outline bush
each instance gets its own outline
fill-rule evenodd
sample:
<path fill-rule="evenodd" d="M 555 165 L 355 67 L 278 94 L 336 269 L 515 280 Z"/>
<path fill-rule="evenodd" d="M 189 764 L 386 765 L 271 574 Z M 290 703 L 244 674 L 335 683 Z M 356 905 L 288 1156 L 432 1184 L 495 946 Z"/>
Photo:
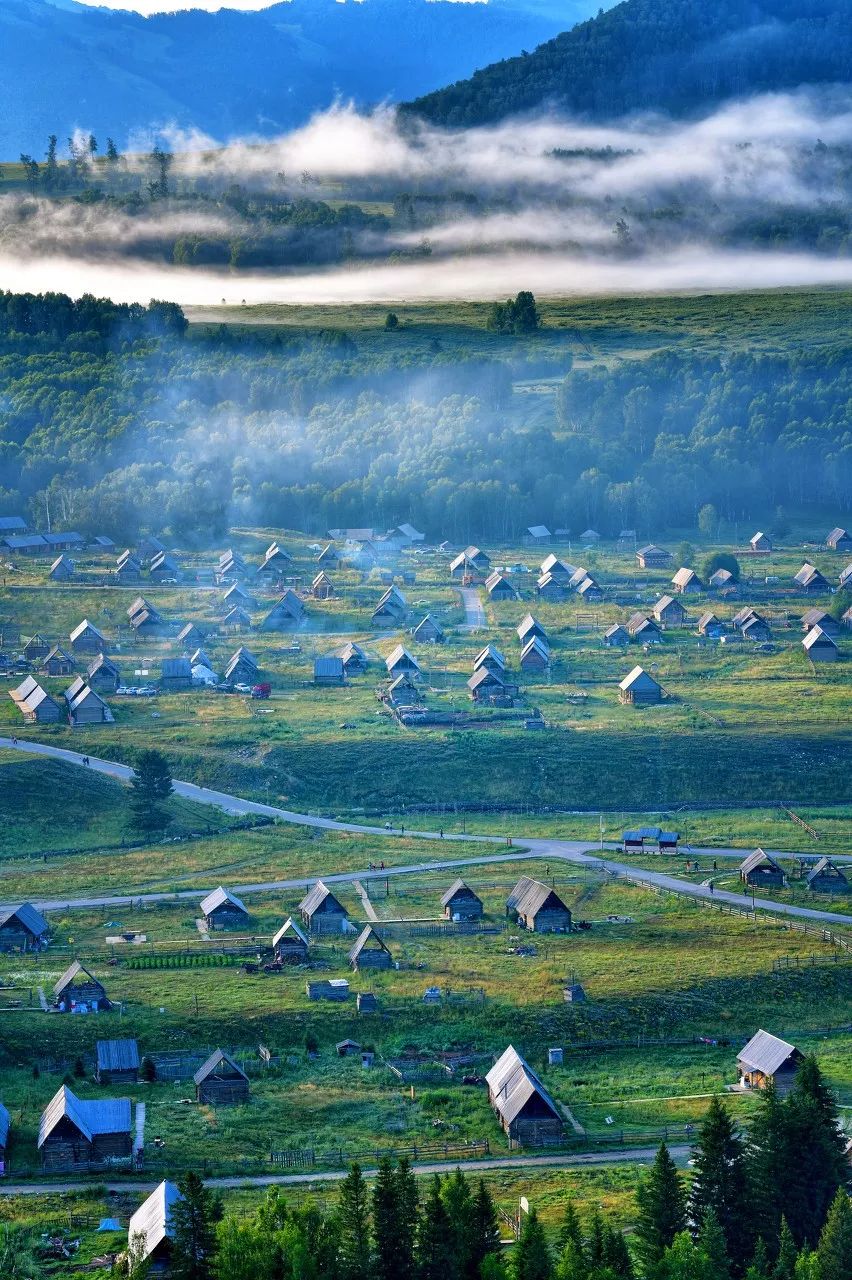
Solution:
<path fill-rule="evenodd" d="M 727 569 L 732 575 L 734 583 L 740 581 L 740 565 L 734 554 L 718 551 L 708 556 L 703 563 L 702 576 L 703 580 L 706 584 L 713 574 L 720 569 Z"/>

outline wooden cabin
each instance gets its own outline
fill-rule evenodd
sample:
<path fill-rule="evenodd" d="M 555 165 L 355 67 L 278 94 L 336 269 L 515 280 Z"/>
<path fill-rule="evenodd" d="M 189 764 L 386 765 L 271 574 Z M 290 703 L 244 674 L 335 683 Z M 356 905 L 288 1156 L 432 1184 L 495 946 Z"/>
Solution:
<path fill-rule="evenodd" d="M 262 631 L 284 631 L 298 628 L 305 616 L 305 608 L 303 602 L 292 589 L 288 588 L 267 614 L 260 625 Z"/>
<path fill-rule="evenodd" d="M 163 551 L 153 557 L 149 566 L 149 577 L 152 582 L 179 582 L 182 577 L 182 570 L 177 560 L 167 552 Z"/>
<path fill-rule="evenodd" d="M 761 531 L 759 531 L 750 538 L 750 547 L 753 552 L 762 553 L 768 553 L 772 551 L 773 547 L 772 541 L 768 535 Z"/>
<path fill-rule="evenodd" d="M 627 623 L 627 630 L 631 638 L 641 643 L 661 643 L 662 639 L 660 628 L 656 621 L 639 612 L 632 614 Z"/>
<path fill-rule="evenodd" d="M 745 884 L 758 888 L 779 888 L 784 886 L 785 878 L 783 870 L 777 861 L 763 850 L 758 848 L 742 862 L 739 870 L 741 879 Z"/>
<path fill-rule="evenodd" d="M 559 582 L 568 583 L 577 571 L 576 566 L 571 565 L 551 553 L 541 562 L 540 573 L 542 577 L 550 576 Z"/>
<path fill-rule="evenodd" d="M 143 1269 L 145 1275 L 156 1276 L 167 1275 L 171 1267 L 173 1234 L 172 1213 L 173 1207 L 184 1198 L 175 1183 L 162 1181 L 130 1218 L 128 1226 L 128 1253 L 135 1267 Z"/>
<path fill-rule="evenodd" d="M 836 527 L 829 532 L 826 538 L 826 547 L 832 551 L 847 552 L 852 551 L 852 534 L 844 528 L 840 527 Z"/>
<path fill-rule="evenodd" d="M 199 1103 L 216 1106 L 236 1105 L 248 1103 L 250 1090 L 248 1077 L 229 1055 L 218 1048 L 194 1074 L 194 1079 L 196 1099 Z"/>
<path fill-rule="evenodd" d="M 55 645 L 40 664 L 39 670 L 49 677 L 67 676 L 73 674 L 76 666 L 75 659 L 61 646 Z"/>
<path fill-rule="evenodd" d="M 311 932 L 345 932 L 348 927 L 348 920 L 345 908 L 322 881 L 318 880 L 299 904 L 299 909 L 303 923 Z"/>
<path fill-rule="evenodd" d="M 337 651 L 337 655 L 342 659 L 346 676 L 363 673 L 366 669 L 368 664 L 367 655 L 363 648 L 354 642 L 348 642 Z"/>
<path fill-rule="evenodd" d="M 101 632 L 85 618 L 70 634 L 70 646 L 75 653 L 84 653 L 94 655 L 107 652 L 108 648 L 107 641 Z"/>
<path fill-rule="evenodd" d="M 46 657 L 53 647 L 49 641 L 39 633 L 37 633 L 29 638 L 22 649 L 22 656 L 28 662 L 32 662 Z"/>
<path fill-rule="evenodd" d="M 483 903 L 476 893 L 460 878 L 455 880 L 442 896 L 440 902 L 444 918 L 453 921 L 468 921 L 481 919 L 483 915 Z"/>
<path fill-rule="evenodd" d="M 701 592 L 704 588 L 702 583 L 695 571 L 690 568 L 682 567 L 676 573 L 672 579 L 672 584 L 678 593 L 683 594 L 693 594 Z"/>
<path fill-rule="evenodd" d="M 725 633 L 725 624 L 711 611 L 707 611 L 700 616 L 697 627 L 699 634 L 711 638 L 718 638 Z"/>
<path fill-rule="evenodd" d="M 428 613 L 414 628 L 412 632 L 413 639 L 420 643 L 428 643 L 432 644 L 443 643 L 445 639 L 445 633 L 440 624 Z"/>
<path fill-rule="evenodd" d="M 119 668 L 105 654 L 98 654 L 88 666 L 86 679 L 90 687 L 98 692 L 106 692 L 115 693 L 121 683 L 121 674 Z"/>
<path fill-rule="evenodd" d="M 536 1074 L 513 1047 L 509 1046 L 486 1075 L 490 1103 L 498 1118 L 502 1128 L 509 1138 L 521 1145 L 533 1147 L 560 1140 L 564 1131 L 564 1122 L 556 1103 Z"/>
<path fill-rule="evenodd" d="M 710 576 L 708 585 L 714 590 L 719 591 L 727 591 L 736 586 L 734 575 L 728 568 L 719 568 Z"/>
<path fill-rule="evenodd" d="M 517 635 L 522 647 L 532 638 L 537 638 L 544 642 L 544 644 L 549 646 L 549 638 L 545 629 L 531 614 L 526 614 L 516 629 Z"/>
<path fill-rule="evenodd" d="M 305 963 L 308 957 L 309 947 L 309 941 L 307 936 L 293 918 L 289 916 L 273 938 L 272 949 L 276 961 L 283 964 L 298 964 Z"/>
<path fill-rule="evenodd" d="M 242 901 L 223 887 L 219 886 L 202 900 L 200 907 L 201 915 L 208 931 L 236 929 L 245 929 L 250 924 L 250 914 Z"/>
<path fill-rule="evenodd" d="M 535 932 L 570 932 L 572 923 L 571 912 L 552 888 L 543 882 L 522 876 L 507 900 L 507 910 L 516 917 L 519 926 Z"/>
<path fill-rule="evenodd" d="M 528 526 L 522 535 L 522 544 L 526 546 L 538 546 L 550 544 L 552 536 L 547 526 L 543 525 Z"/>
<path fill-rule="evenodd" d="M 108 1085 L 138 1082 L 140 1060 L 137 1041 L 133 1039 L 111 1039 L 96 1041 L 96 1060 L 95 1077 L 99 1084 Z"/>
<path fill-rule="evenodd" d="M 844 894 L 848 892 L 850 887 L 846 874 L 825 855 L 815 865 L 806 877 L 806 882 L 809 889 L 814 893 Z"/>
<path fill-rule="evenodd" d="M 58 557 L 52 564 L 48 574 L 49 579 L 56 582 L 68 582 L 74 579 L 75 571 L 75 566 L 73 561 L 67 556 L 63 554 Z"/>
<path fill-rule="evenodd" d="M 325 600 L 332 598 L 334 591 L 333 582 L 327 573 L 322 569 L 315 577 L 312 582 L 310 591 L 312 596 L 316 599 Z"/>
<path fill-rule="evenodd" d="M 192 671 L 189 659 L 185 657 L 164 658 L 161 663 L 160 686 L 164 692 L 182 691 L 192 687 Z"/>
<path fill-rule="evenodd" d="M 649 544 L 636 551 L 636 559 L 639 566 L 645 569 L 666 567 L 672 562 L 672 554 L 653 544 Z"/>
<path fill-rule="evenodd" d="M 252 621 L 248 612 L 241 606 L 235 605 L 224 615 L 221 625 L 221 629 L 226 632 L 237 632 L 248 631 L 252 629 Z"/>
<path fill-rule="evenodd" d="M 783 1096 L 791 1089 L 804 1055 L 793 1045 L 763 1030 L 759 1030 L 749 1041 L 737 1057 L 737 1068 L 738 1080 L 744 1087 L 762 1089 L 773 1083 L 777 1092 Z"/>
<path fill-rule="evenodd" d="M 839 650 L 835 639 L 820 626 L 814 626 L 804 638 L 802 644 L 808 658 L 813 662 L 836 662 L 839 657 Z"/>
<path fill-rule="evenodd" d="M 559 603 L 565 600 L 568 592 L 567 579 L 557 578 L 552 572 L 539 576 L 536 585 L 536 592 L 539 599 L 547 603 Z"/>
<path fill-rule="evenodd" d="M 9 691 L 9 695 L 26 723 L 38 724 L 47 723 L 58 723 L 63 717 L 62 706 L 30 675 L 17 687 Z"/>
<path fill-rule="evenodd" d="M 806 633 L 818 626 L 827 634 L 836 638 L 840 633 L 840 624 L 831 614 L 820 608 L 810 608 L 803 614 L 800 623 L 802 632 Z"/>
<path fill-rule="evenodd" d="M 241 646 L 230 658 L 224 672 L 224 680 L 229 682 L 253 684 L 257 682 L 260 674 L 260 668 L 253 656 L 245 647 Z"/>
<path fill-rule="evenodd" d="M 313 684 L 321 686 L 343 686 L 346 682 L 346 674 L 342 657 L 333 655 L 319 656 L 314 661 L 314 667 Z"/>
<path fill-rule="evenodd" d="M 306 983 L 306 993 L 310 1001 L 326 1001 L 338 1003 L 348 1001 L 350 994 L 350 985 L 348 979 L 323 979 Z"/>
<path fill-rule="evenodd" d="M 805 593 L 818 594 L 828 594 L 830 587 L 823 574 L 807 561 L 793 577 L 794 584 Z"/>
<path fill-rule="evenodd" d="M 578 596 L 586 603 L 600 603 L 603 599 L 603 590 L 592 576 L 587 575 L 576 588 Z"/>
<path fill-rule="evenodd" d="M 51 929 L 47 921 L 31 903 L 23 903 L 19 905 L 0 908 L 0 952 L 21 951 L 19 952 L 38 951 L 46 944 Z"/>
<path fill-rule="evenodd" d="M 490 571 L 490 557 L 479 548 L 475 546 L 469 546 L 452 560 L 450 567 L 450 574 L 454 577 L 463 577 L 471 575 L 487 576 Z"/>
<path fill-rule="evenodd" d="M 525 644 L 522 650 L 519 661 L 520 668 L 525 671 L 547 671 L 550 666 L 550 653 L 545 643 L 536 636 L 532 636 Z"/>
<path fill-rule="evenodd" d="M 687 612 L 684 606 L 670 595 L 663 595 L 655 604 L 652 611 L 655 620 L 664 627 L 682 627 L 686 621 Z"/>
<path fill-rule="evenodd" d="M 630 635 L 626 628 L 620 624 L 613 624 L 604 632 L 603 639 L 603 644 L 607 647 L 624 647 L 628 645 L 630 640 Z"/>
<path fill-rule="evenodd" d="M 69 721 L 75 727 L 87 725 L 112 723 L 114 718 L 108 706 L 96 691 L 92 689 L 82 677 L 77 677 L 64 693 Z"/>
<path fill-rule="evenodd" d="M 79 961 L 75 960 L 56 983 L 53 989 L 53 997 L 54 1005 L 64 1012 L 81 1005 L 99 1009 L 111 1009 L 111 1003 L 108 999 L 103 984 L 95 978 Z"/>
<path fill-rule="evenodd" d="M 473 663 L 473 671 L 475 672 L 483 668 L 501 676 L 505 670 L 506 664 L 504 655 L 498 650 L 494 644 L 489 642 L 476 656 Z"/>
<path fill-rule="evenodd" d="M 367 925 L 362 931 L 348 954 L 348 960 L 354 972 L 365 969 L 389 969 L 393 967 L 393 960 L 390 950 L 372 925 Z"/>
<path fill-rule="evenodd" d="M 507 696 L 506 683 L 499 673 L 482 665 L 470 678 L 467 683 L 471 699 L 477 702 L 481 701 L 485 702 L 495 697 Z"/>
<path fill-rule="evenodd" d="M 513 585 L 505 575 L 495 571 L 488 576 L 485 582 L 485 589 L 491 599 L 500 600 L 517 599 L 517 593 Z"/>
<path fill-rule="evenodd" d="M 257 569 L 255 574 L 255 578 L 265 578 L 271 580 L 276 580 L 289 570 L 291 563 L 290 554 L 279 547 L 277 543 L 273 542 L 265 553 L 263 561 Z"/>
<path fill-rule="evenodd" d="M 406 673 L 419 673 L 421 669 L 418 661 L 401 645 L 397 645 L 386 658 L 385 663 L 388 674 L 394 676 Z"/>
<path fill-rule="evenodd" d="M 42 1114 L 37 1144 L 44 1170 L 52 1172 L 83 1171 L 117 1161 L 129 1161 L 132 1154 L 131 1102 L 128 1098 L 84 1100 L 75 1096 L 67 1086 L 62 1085 Z"/>
<path fill-rule="evenodd" d="M 662 698 L 662 689 L 658 682 L 641 667 L 637 665 L 632 670 L 619 684 L 619 701 L 624 704 L 641 705 L 649 705 L 661 703 Z"/>

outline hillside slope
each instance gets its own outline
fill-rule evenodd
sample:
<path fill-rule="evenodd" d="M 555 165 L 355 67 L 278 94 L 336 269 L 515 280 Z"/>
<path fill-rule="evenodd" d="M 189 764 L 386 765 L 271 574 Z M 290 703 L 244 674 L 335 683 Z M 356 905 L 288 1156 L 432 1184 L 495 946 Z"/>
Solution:
<path fill-rule="evenodd" d="M 101 142 L 110 135 L 123 147 L 133 132 L 167 124 L 202 130 L 221 140 L 241 134 L 271 135 L 302 122 L 340 97 L 364 105 L 385 100 L 397 101 L 426 92 L 524 46 L 529 48 L 591 12 L 595 0 L 568 0 L 557 8 L 552 0 L 492 0 L 487 4 L 428 3 L 424 0 L 373 0 L 348 4 L 327 0 L 293 0 L 259 12 L 188 11 L 151 17 L 66 3 L 60 8 L 46 0 L 4 0 L 0 6 L 0 159 L 16 159 L 22 150 L 41 157 L 48 134 L 55 133 L 63 140 L 76 128 L 94 132 Z"/>
<path fill-rule="evenodd" d="M 606 119 L 649 108 L 682 115 L 727 99 L 761 92 L 792 89 L 804 84 L 828 84 L 852 81 L 852 25 L 848 0 L 692 0 L 629 0 L 549 41 L 532 52 L 488 66 L 467 79 L 408 104 L 407 110 L 443 125 L 476 125 L 550 105 L 584 117 Z"/>

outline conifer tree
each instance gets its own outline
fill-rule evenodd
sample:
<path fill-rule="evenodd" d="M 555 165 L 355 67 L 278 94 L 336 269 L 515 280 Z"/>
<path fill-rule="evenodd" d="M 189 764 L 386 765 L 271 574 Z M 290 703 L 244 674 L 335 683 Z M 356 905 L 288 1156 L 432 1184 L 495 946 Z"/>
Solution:
<path fill-rule="evenodd" d="M 194 1172 L 190 1172 L 177 1183 L 182 1198 L 174 1203 L 171 1210 L 172 1242 L 170 1273 L 176 1280 L 208 1280 L 212 1276 L 216 1242 L 215 1227 L 222 1215 L 221 1204 L 217 1197 L 205 1187 L 201 1177 Z"/>
<path fill-rule="evenodd" d="M 337 1214 L 338 1250 L 338 1266 L 341 1280 L 369 1280 L 371 1273 L 370 1231 L 367 1188 L 359 1165 L 355 1162 L 341 1184 Z"/>
<path fill-rule="evenodd" d="M 759 1105 L 749 1133 L 746 1158 L 748 1184 L 754 1230 L 757 1236 L 770 1243 L 774 1253 L 778 1248 L 782 1210 L 788 1202 L 787 1187 L 788 1134 L 787 1113 L 774 1085 L 770 1083 L 761 1093 Z"/>
<path fill-rule="evenodd" d="M 846 1191 L 841 1188 L 837 1192 L 831 1206 L 824 1225 L 816 1252 L 820 1280 L 849 1280 L 852 1275 L 852 1202 Z"/>
<path fill-rule="evenodd" d="M 398 1207 L 395 1169 L 391 1157 L 385 1156 L 378 1163 L 377 1173 L 371 1196 L 375 1275 L 378 1280 L 398 1280 L 396 1252 Z"/>
<path fill-rule="evenodd" d="M 524 1217 L 519 1238 L 514 1252 L 513 1263 L 513 1280 L 552 1280 L 552 1264 L 546 1238 L 534 1208 Z"/>
<path fill-rule="evenodd" d="M 470 1274 L 472 1265 L 471 1256 L 473 1213 L 473 1201 L 468 1183 L 462 1171 L 458 1168 L 444 1179 L 441 1190 L 442 1197 L 447 1215 L 450 1245 L 459 1275 L 463 1277 Z"/>
<path fill-rule="evenodd" d="M 724 1237 L 729 1260 L 735 1272 L 743 1269 L 751 1252 L 747 1185 L 743 1143 L 729 1114 L 718 1098 L 713 1097 L 701 1127 L 694 1155 L 694 1172 L 689 1205 L 693 1229 L 699 1233 L 709 1211 L 713 1211 Z"/>
<path fill-rule="evenodd" d="M 500 1233 L 498 1217 L 493 1201 L 484 1180 L 480 1178 L 473 1200 L 471 1220 L 471 1244 L 469 1258 L 471 1277 L 480 1277 L 485 1259 L 490 1255 L 500 1253 Z"/>
<path fill-rule="evenodd" d="M 623 1235 L 617 1228 L 610 1224 L 604 1224 L 602 1246 L 603 1275 L 611 1275 L 619 1280 L 633 1280 L 634 1272 L 629 1252 Z"/>
<path fill-rule="evenodd" d="M 636 1194 L 638 1214 L 635 1230 L 636 1250 L 645 1275 L 649 1277 L 666 1250 L 673 1244 L 675 1236 L 686 1229 L 686 1208 L 684 1188 L 666 1144 L 662 1142 L 650 1172 L 639 1185 Z"/>
<path fill-rule="evenodd" d="M 726 1245 L 726 1238 L 714 1209 L 709 1206 L 703 1217 L 698 1239 L 699 1248 L 707 1258 L 713 1280 L 730 1280 L 731 1272 L 729 1258 Z"/>
<path fill-rule="evenodd" d="M 441 1181 L 439 1175 L 435 1174 L 425 1201 L 420 1219 L 417 1240 L 417 1280 L 457 1280 L 458 1274 L 450 1243 L 450 1223 L 441 1193 Z"/>
<path fill-rule="evenodd" d="M 397 1223 L 396 1251 L 397 1255 L 397 1275 L 400 1280 L 413 1280 L 416 1270 L 416 1242 L 418 1222 L 418 1196 L 416 1179 L 410 1163 L 405 1157 L 398 1162 L 395 1179 L 396 1183 Z"/>
<path fill-rule="evenodd" d="M 770 1280 L 768 1252 L 764 1241 L 761 1237 L 757 1242 L 752 1260 L 745 1274 L 745 1280 Z"/>
<path fill-rule="evenodd" d="M 572 1202 L 568 1200 L 565 1206 L 562 1223 L 558 1239 L 558 1246 L 561 1252 L 567 1244 L 572 1243 L 578 1248 L 582 1248 L 583 1243 L 582 1234 L 579 1218 Z"/>
<path fill-rule="evenodd" d="M 785 1101 L 786 1142 L 785 1159 L 784 1208 L 794 1238 L 799 1245 L 815 1246 L 838 1189 L 844 1184 L 848 1171 L 845 1160 L 845 1148 L 834 1098 L 823 1077 L 816 1059 L 808 1055 L 801 1064 L 793 1088 Z"/>
<path fill-rule="evenodd" d="M 786 1217 L 782 1217 L 781 1223 L 779 1248 L 771 1274 L 771 1280 L 794 1280 L 794 1274 L 798 1250 Z"/>

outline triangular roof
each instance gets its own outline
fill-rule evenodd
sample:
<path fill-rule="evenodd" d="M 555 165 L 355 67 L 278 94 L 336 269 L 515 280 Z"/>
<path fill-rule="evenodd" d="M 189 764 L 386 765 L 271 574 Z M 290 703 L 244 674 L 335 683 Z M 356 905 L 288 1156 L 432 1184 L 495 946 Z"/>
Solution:
<path fill-rule="evenodd" d="M 31 903 L 26 902 L 19 905 L 0 908 L 0 929 L 16 919 L 22 927 L 34 937 L 38 939 L 50 931 L 50 926 L 46 920 Z"/>
<path fill-rule="evenodd" d="M 70 634 L 70 639 L 72 642 L 80 637 L 86 632 L 90 632 L 103 642 L 104 637 L 97 627 L 90 623 L 87 618 L 86 618 L 74 628 Z"/>
<path fill-rule="evenodd" d="M 223 887 L 219 886 L 203 898 L 199 908 L 203 915 L 208 915 L 217 908 L 226 905 L 232 906 L 248 916 L 247 909 L 242 901 Z"/>
<path fill-rule="evenodd" d="M 829 647 L 836 650 L 838 647 L 833 637 L 819 625 L 813 627 L 803 639 L 802 643 L 807 652 L 816 646 L 823 647 Z"/>
<path fill-rule="evenodd" d="M 846 875 L 842 869 L 834 864 L 829 857 L 823 856 L 814 866 L 806 877 L 808 883 L 818 877 L 826 875 L 844 884 L 848 883 Z"/>
<path fill-rule="evenodd" d="M 534 653 L 538 654 L 542 660 L 549 664 L 550 662 L 550 652 L 547 646 L 539 637 L 534 635 L 523 646 L 520 657 L 521 665 Z"/>
<path fill-rule="evenodd" d="M 403 645 L 398 644 L 386 658 L 386 668 L 390 673 L 401 660 L 406 660 L 416 670 L 420 671 L 420 666 L 416 658 L 407 651 Z"/>
<path fill-rule="evenodd" d="M 367 925 L 359 935 L 348 956 L 349 962 L 354 962 L 369 943 L 373 949 L 378 949 L 390 955 L 390 951 L 379 934 L 372 925 Z"/>
<path fill-rule="evenodd" d="M 759 867 L 764 866 L 775 872 L 782 872 L 782 868 L 773 856 L 765 852 L 762 848 L 758 848 L 752 854 L 748 855 L 739 868 L 741 872 L 747 874 Z"/>
<path fill-rule="evenodd" d="M 477 670 L 490 659 L 503 671 L 506 665 L 505 659 L 503 655 L 491 641 L 474 657 L 473 670 Z"/>
<path fill-rule="evenodd" d="M 521 641 L 526 641 L 531 632 L 538 635 L 543 639 L 547 641 L 547 635 L 544 628 L 532 615 L 528 613 L 523 618 L 516 629 L 517 635 Z"/>
<path fill-rule="evenodd" d="M 412 634 L 414 638 L 419 638 L 418 634 L 422 631 L 431 633 L 436 636 L 443 636 L 444 632 L 439 623 L 433 618 L 431 614 L 427 614 L 413 629 Z"/>
<path fill-rule="evenodd" d="M 102 987 L 102 984 L 82 964 L 79 960 L 75 960 L 66 970 L 56 983 L 53 989 L 54 996 L 60 996 L 65 989 L 72 984 L 77 977 L 82 974 L 93 983 Z"/>
<path fill-rule="evenodd" d="M 619 688 L 624 691 L 637 688 L 643 688 L 648 689 L 652 688 L 660 689 L 660 684 L 641 667 L 637 664 L 619 684 Z"/>
<path fill-rule="evenodd" d="M 310 915 L 314 914 L 321 905 L 329 900 L 335 914 L 347 915 L 345 909 L 335 896 L 322 880 L 318 880 L 308 892 L 299 905 L 299 910 Z"/>
<path fill-rule="evenodd" d="M 465 883 L 463 879 L 457 878 L 450 886 L 441 897 L 440 905 L 446 908 L 459 893 L 463 893 L 465 897 L 470 898 L 471 897 L 479 899 L 472 889 Z"/>
<path fill-rule="evenodd" d="M 793 1045 L 761 1029 L 749 1041 L 737 1057 L 737 1061 L 768 1076 L 774 1075 L 792 1056 L 802 1058 L 801 1052 Z"/>
<path fill-rule="evenodd" d="M 224 1065 L 243 1079 L 248 1080 L 247 1075 L 237 1063 L 223 1050 L 217 1048 L 206 1061 L 195 1073 L 193 1079 L 196 1085 L 201 1084 L 214 1073 L 220 1066 Z"/>
<path fill-rule="evenodd" d="M 77 1098 L 66 1085 L 62 1085 L 48 1104 L 41 1118 L 37 1145 L 39 1150 L 61 1120 L 68 1119 L 86 1140 L 91 1143 L 95 1136 L 102 1134 L 130 1133 L 131 1129 L 131 1104 L 128 1098 L 84 1100 Z"/>
<path fill-rule="evenodd" d="M 485 666 L 481 666 L 470 678 L 467 682 L 467 687 L 473 692 L 482 687 L 492 685 L 499 688 L 505 688 L 505 682 L 499 673 L 493 671 Z"/>
<path fill-rule="evenodd" d="M 537 1075 L 513 1047 L 509 1046 L 487 1074 L 486 1079 L 493 1104 L 504 1122 L 511 1123 L 533 1096 L 538 1096 L 546 1105 L 557 1120 L 562 1118 L 555 1102 Z"/>
<path fill-rule="evenodd" d="M 294 921 L 292 917 L 288 917 L 284 923 L 275 934 L 272 941 L 273 948 L 284 938 L 289 935 L 295 935 L 306 947 L 310 944 L 308 938 L 299 925 Z"/>
<path fill-rule="evenodd" d="M 131 1217 L 128 1226 L 128 1244 L 139 1249 L 143 1261 L 152 1255 L 159 1245 L 166 1239 L 172 1236 L 171 1214 L 174 1205 L 184 1198 L 175 1183 L 164 1180 L 144 1201 Z"/>

